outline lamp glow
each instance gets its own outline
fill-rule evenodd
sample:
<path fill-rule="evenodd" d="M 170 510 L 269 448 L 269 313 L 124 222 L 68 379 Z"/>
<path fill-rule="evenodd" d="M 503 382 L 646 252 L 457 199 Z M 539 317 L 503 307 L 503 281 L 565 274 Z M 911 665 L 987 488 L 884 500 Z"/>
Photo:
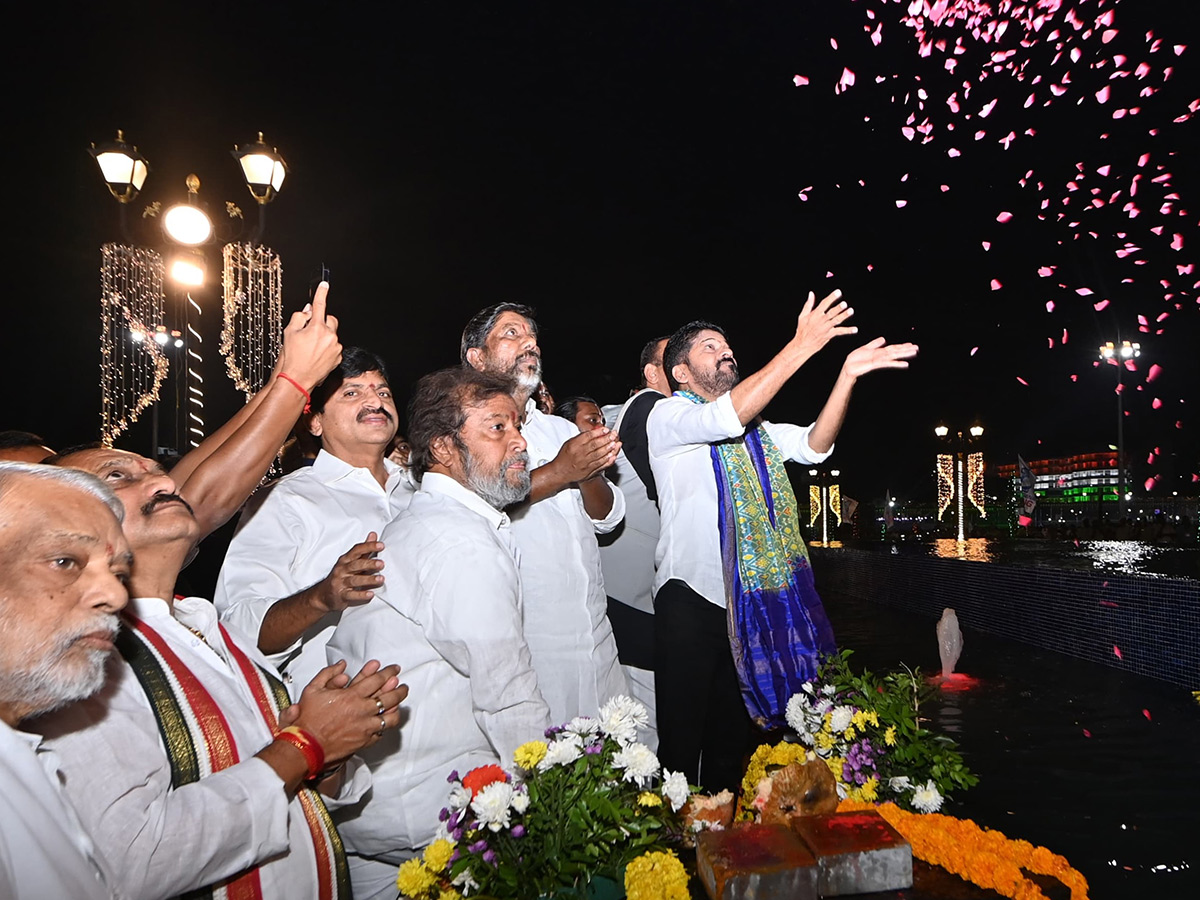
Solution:
<path fill-rule="evenodd" d="M 128 203 L 135 198 L 143 186 L 149 171 L 148 161 L 138 152 L 137 147 L 125 143 L 122 130 L 118 130 L 116 139 L 97 146 L 93 144 L 89 151 L 99 166 L 103 177 L 111 193 L 120 203 Z"/>
<path fill-rule="evenodd" d="M 170 238 L 178 243 L 188 246 L 203 244 L 211 238 L 213 231 L 212 223 L 208 216 L 198 207 L 188 204 L 179 204 L 170 208 L 164 216 L 163 227 Z"/>
<path fill-rule="evenodd" d="M 239 162 L 249 190 L 259 204 L 265 204 L 271 201 L 279 191 L 286 176 L 287 170 L 286 164 L 277 149 L 265 143 L 262 132 L 258 132 L 256 141 L 234 147 L 232 154 Z"/>
<path fill-rule="evenodd" d="M 203 264 L 195 258 L 190 256 L 176 257 L 172 262 L 169 275 L 172 279 L 179 284 L 190 287 L 198 287 L 204 285 L 205 271 Z"/>
<path fill-rule="evenodd" d="M 944 425 L 940 425 L 935 427 L 934 431 L 936 436 L 940 438 L 944 438 L 948 435 L 949 431 L 949 427 Z"/>

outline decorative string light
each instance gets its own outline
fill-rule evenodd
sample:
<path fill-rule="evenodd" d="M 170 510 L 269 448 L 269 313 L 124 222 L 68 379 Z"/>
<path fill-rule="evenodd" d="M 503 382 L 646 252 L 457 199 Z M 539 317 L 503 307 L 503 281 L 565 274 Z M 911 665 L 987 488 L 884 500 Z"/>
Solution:
<path fill-rule="evenodd" d="M 842 524 L 842 503 L 840 495 L 840 485 L 835 483 L 829 486 L 828 491 L 828 509 L 834 516 L 839 526 Z"/>
<path fill-rule="evenodd" d="M 101 246 L 101 442 L 110 448 L 115 439 L 135 422 L 143 411 L 157 400 L 170 363 L 156 338 L 162 330 L 165 302 L 163 286 L 165 269 L 162 257 L 156 252 L 126 245 L 108 243 Z"/>
<path fill-rule="evenodd" d="M 938 519 L 941 520 L 955 495 L 955 480 L 954 476 L 955 464 L 955 456 L 951 454 L 938 454 L 936 471 L 938 490 Z"/>
<path fill-rule="evenodd" d="M 813 483 L 810 487 L 810 528 L 814 525 L 821 512 L 822 507 L 820 487 Z"/>
<path fill-rule="evenodd" d="M 197 325 L 202 315 L 202 310 L 189 291 L 185 294 L 187 306 L 185 314 L 187 332 L 186 355 L 186 388 L 188 407 L 186 426 L 186 439 L 192 448 L 198 447 L 205 437 L 205 423 L 201 415 L 204 411 L 203 378 L 199 372 L 203 365 L 203 339 L 198 330 L 192 323 L 192 313 L 194 312 Z"/>
<path fill-rule="evenodd" d="M 972 504 L 977 508 L 982 517 L 986 518 L 984 486 L 984 460 L 982 451 L 968 454 L 967 461 L 967 496 Z"/>
<path fill-rule="evenodd" d="M 231 243 L 224 246 L 223 295 L 223 323 L 220 342 L 220 351 L 225 360 L 228 375 L 248 399 L 264 385 L 278 356 L 282 335 L 282 270 L 280 257 L 269 248 L 247 243 Z"/>

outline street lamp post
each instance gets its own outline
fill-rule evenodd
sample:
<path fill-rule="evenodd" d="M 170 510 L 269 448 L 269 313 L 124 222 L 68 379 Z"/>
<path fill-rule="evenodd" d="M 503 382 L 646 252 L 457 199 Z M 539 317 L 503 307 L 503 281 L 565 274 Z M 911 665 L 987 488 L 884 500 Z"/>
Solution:
<path fill-rule="evenodd" d="M 820 520 L 821 543 L 828 546 L 829 542 L 830 513 L 836 518 L 838 525 L 842 523 L 840 487 L 836 480 L 840 475 L 840 470 L 810 469 L 808 474 L 817 479 L 816 483 L 810 486 L 810 526 L 815 526 L 817 519 Z"/>
<path fill-rule="evenodd" d="M 1122 517 L 1125 503 L 1127 501 L 1125 485 L 1125 467 L 1123 427 L 1124 414 L 1123 405 L 1123 369 L 1133 366 L 1133 360 L 1140 356 L 1140 343 L 1121 340 L 1119 346 L 1110 341 L 1099 347 L 1099 359 L 1115 367 L 1117 375 L 1117 385 L 1116 390 L 1118 414 L 1117 425 L 1117 442 L 1118 520 Z"/>
<path fill-rule="evenodd" d="M 952 498 L 956 502 L 957 524 L 957 541 L 965 541 L 965 505 L 968 500 L 976 506 L 982 515 L 987 516 L 983 500 L 983 458 L 981 452 L 969 453 L 968 444 L 981 438 L 985 429 L 978 424 L 970 427 L 966 436 L 963 431 L 957 431 L 954 441 L 955 449 L 954 454 L 938 454 L 938 514 L 940 519 Z M 934 430 L 937 437 L 943 440 L 950 440 L 950 428 L 941 423 Z"/>

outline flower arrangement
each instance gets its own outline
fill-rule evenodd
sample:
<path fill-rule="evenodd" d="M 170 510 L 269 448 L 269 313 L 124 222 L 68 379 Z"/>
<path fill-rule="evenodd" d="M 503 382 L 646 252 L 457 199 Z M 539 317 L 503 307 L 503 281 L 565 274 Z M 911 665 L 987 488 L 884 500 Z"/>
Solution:
<path fill-rule="evenodd" d="M 785 717 L 802 744 L 763 745 L 754 753 L 742 785 L 741 819 L 753 817 L 753 803 L 763 777 L 790 764 L 821 758 L 836 778 L 839 797 L 865 802 L 892 800 L 904 808 L 926 813 L 936 812 L 951 791 L 967 789 L 977 783 L 950 738 L 932 733 L 921 725 L 919 705 L 931 692 L 918 671 L 907 670 L 879 677 L 866 670 L 855 675 L 848 663 L 852 650 L 826 657 L 816 677 L 788 701 Z"/>
<path fill-rule="evenodd" d="M 1071 900 L 1088 900 L 1087 879 L 1063 857 L 1026 841 L 1010 839 L 1000 832 L 981 828 L 972 821 L 945 815 L 916 815 L 888 802 L 875 806 L 858 801 L 843 800 L 838 811 L 876 810 L 910 843 L 914 855 L 928 863 L 940 866 L 970 882 L 1015 900 L 1046 900 L 1045 894 L 1021 870 L 1054 877 L 1070 890 Z"/>
<path fill-rule="evenodd" d="M 623 696 L 606 702 L 598 718 L 580 717 L 516 748 L 511 772 L 497 765 L 479 767 L 462 776 L 450 773 L 450 800 L 442 811 L 439 837 L 417 858 L 400 867 L 397 884 L 402 894 L 414 900 L 450 900 L 479 893 L 502 899 L 583 892 L 594 879 L 620 879 L 623 871 L 629 898 L 640 900 L 687 900 L 687 876 L 677 858 L 666 850 L 683 835 L 680 813 L 692 793 L 683 774 L 663 771 L 653 751 L 637 741 L 637 730 L 648 723 L 644 706 Z"/>

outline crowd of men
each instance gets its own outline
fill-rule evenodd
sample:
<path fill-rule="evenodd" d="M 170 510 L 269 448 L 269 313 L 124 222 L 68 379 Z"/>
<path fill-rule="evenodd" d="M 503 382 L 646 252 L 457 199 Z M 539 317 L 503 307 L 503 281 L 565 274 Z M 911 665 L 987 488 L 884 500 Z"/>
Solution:
<path fill-rule="evenodd" d="M 839 293 L 803 304 L 794 336 L 762 370 L 742 379 L 722 328 L 697 321 L 645 344 L 636 393 L 616 407 L 578 396 L 550 408 L 534 310 L 507 302 L 479 311 L 462 330 L 460 366 L 425 375 L 407 398 L 407 439 L 397 453 L 399 412 L 383 359 L 362 348 L 342 348 L 322 283 L 307 308 L 291 317 L 272 378 L 245 408 L 167 473 L 156 460 L 96 444 L 54 452 L 33 434 L 0 434 L 0 896 L 163 899 L 182 895 L 281 898 L 395 897 L 396 866 L 433 840 L 451 771 L 511 761 L 515 747 L 627 693 L 648 705 L 661 765 L 713 791 L 736 786 L 756 730 L 781 727 L 784 703 L 834 641 L 812 578 L 783 461 L 819 463 L 831 452 L 857 378 L 877 368 L 904 368 L 917 347 L 875 340 L 851 352 L 812 426 L 767 423 L 760 414 L 782 386 L 833 337 L 855 332 Z M 212 599 L 176 595 L 176 581 L 203 539 L 241 511 Z M 281 448 L 296 429 L 312 451 L 293 472 L 256 491 Z"/>

